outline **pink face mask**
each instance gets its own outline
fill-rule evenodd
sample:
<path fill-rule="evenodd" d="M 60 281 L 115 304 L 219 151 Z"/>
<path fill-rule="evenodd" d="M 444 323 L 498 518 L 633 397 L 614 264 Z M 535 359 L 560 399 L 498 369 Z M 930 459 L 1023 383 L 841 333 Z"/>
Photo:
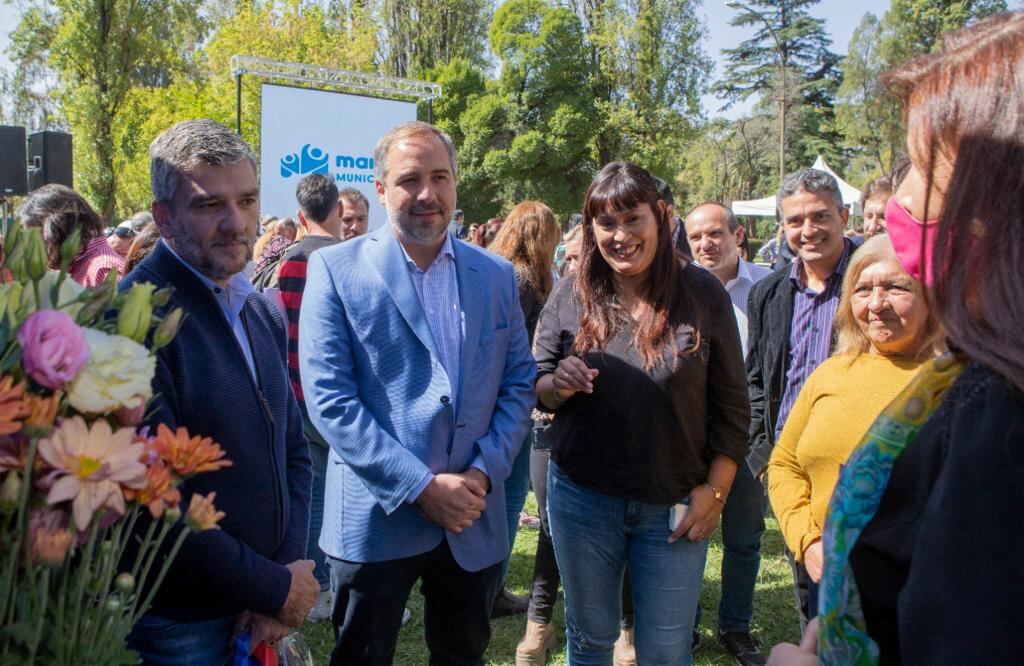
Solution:
<path fill-rule="evenodd" d="M 938 220 L 922 222 L 913 217 L 893 196 L 887 203 L 885 216 L 887 231 L 898 259 L 908 274 L 929 288 L 933 285 L 933 271 L 929 270 L 927 275 L 924 274 L 926 263 L 930 263 L 934 257 L 934 249 L 938 228 Z M 924 249 L 927 256 L 922 256 L 922 229 L 924 234 Z"/>

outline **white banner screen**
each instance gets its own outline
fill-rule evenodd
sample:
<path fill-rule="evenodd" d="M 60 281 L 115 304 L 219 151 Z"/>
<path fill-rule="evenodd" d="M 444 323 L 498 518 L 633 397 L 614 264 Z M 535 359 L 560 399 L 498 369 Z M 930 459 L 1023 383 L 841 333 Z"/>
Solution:
<path fill-rule="evenodd" d="M 386 216 L 375 191 L 373 151 L 379 138 L 391 127 L 416 118 L 416 104 L 320 90 L 263 84 L 261 98 L 261 214 L 294 218 L 297 207 L 295 192 L 297 184 L 305 174 L 318 173 L 331 175 L 340 189 L 351 186 L 360 190 L 369 200 L 369 228 L 374 228 L 386 222 Z"/>

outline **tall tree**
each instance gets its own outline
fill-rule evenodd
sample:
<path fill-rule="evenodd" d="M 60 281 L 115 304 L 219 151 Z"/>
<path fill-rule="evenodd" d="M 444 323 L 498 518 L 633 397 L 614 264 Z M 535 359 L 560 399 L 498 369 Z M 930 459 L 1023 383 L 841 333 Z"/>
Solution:
<path fill-rule="evenodd" d="M 22 15 L 19 27 L 12 35 L 16 69 L 23 63 L 31 67 L 45 61 L 49 71 L 41 76 L 53 76 L 57 111 L 75 137 L 76 186 L 88 196 L 107 220 L 113 220 L 118 182 L 115 164 L 117 149 L 114 138 L 115 123 L 133 87 L 140 82 L 167 81 L 178 71 L 186 68 L 187 47 L 178 38 L 187 36 L 193 44 L 202 38 L 204 24 L 198 14 L 198 5 L 184 0 L 54 0 L 49 4 L 30 5 Z"/>
<path fill-rule="evenodd" d="M 863 180 L 891 171 L 894 161 L 905 149 L 905 136 L 898 104 L 879 84 L 879 76 L 908 59 L 938 49 L 945 33 L 962 28 L 967 23 L 1006 9 L 1005 0 L 894 0 L 880 22 L 873 14 L 866 14 L 852 36 L 847 57 L 842 65 L 843 81 L 838 94 L 836 114 L 837 126 L 845 136 L 845 144 L 852 158 L 848 176 Z"/>
<path fill-rule="evenodd" d="M 796 131 L 787 130 L 786 170 L 795 164 L 802 165 L 817 152 L 829 153 L 840 138 L 834 132 L 834 96 L 838 87 L 840 57 L 830 50 L 831 41 L 824 28 L 824 20 L 810 16 L 809 9 L 820 0 L 752 0 L 748 4 L 753 11 L 741 10 L 731 19 L 731 26 L 755 28 L 754 35 L 735 48 L 722 50 L 728 62 L 724 76 L 711 90 L 726 100 L 726 108 L 753 95 L 760 96 L 762 112 L 774 114 L 785 113 L 786 123 Z"/>
<path fill-rule="evenodd" d="M 586 36 L 585 52 L 590 63 L 595 109 L 602 123 L 594 143 L 600 163 L 626 158 L 641 164 L 668 178 L 677 168 L 680 148 L 701 120 L 700 97 L 711 70 L 711 61 L 703 50 L 705 30 L 697 11 L 701 0 L 569 0 L 569 6 L 582 20 Z"/>
<path fill-rule="evenodd" d="M 847 172 L 852 177 L 857 176 L 865 180 L 873 174 L 889 173 L 896 158 L 902 151 L 903 136 L 898 106 L 879 86 L 878 79 L 888 68 L 880 47 L 883 38 L 881 21 L 870 12 L 865 14 L 852 36 L 847 55 L 842 66 L 843 79 L 837 96 L 836 123 L 852 153 L 852 169 Z"/>
<path fill-rule="evenodd" d="M 478 219 L 493 215 L 524 199 L 541 199 L 562 216 L 577 208 L 595 167 L 591 146 L 597 123 L 592 107 L 591 75 L 581 22 L 572 11 L 550 5 L 544 0 L 509 0 L 497 10 L 489 32 L 491 48 L 502 64 L 499 79 L 467 106 L 459 119 L 463 140 L 460 150 L 461 175 L 460 190 L 468 217 Z"/>
<path fill-rule="evenodd" d="M 385 73 L 395 76 L 416 77 L 435 67 L 442 67 L 454 58 L 463 58 L 479 65 L 486 65 L 486 49 L 487 27 L 490 20 L 490 3 L 486 0 L 380 0 L 378 11 L 380 24 L 379 61 Z"/>

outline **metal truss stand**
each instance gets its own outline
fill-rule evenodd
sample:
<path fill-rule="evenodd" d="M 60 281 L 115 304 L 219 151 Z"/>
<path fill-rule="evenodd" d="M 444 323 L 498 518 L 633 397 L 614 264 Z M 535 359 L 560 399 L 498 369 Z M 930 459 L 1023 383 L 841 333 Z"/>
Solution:
<path fill-rule="evenodd" d="M 334 86 L 346 90 L 364 93 L 379 97 L 422 100 L 427 102 L 428 122 L 432 122 L 432 100 L 442 96 L 442 86 L 436 83 L 332 68 L 324 66 L 287 62 L 242 55 L 233 55 L 230 62 L 231 70 L 236 82 L 236 133 L 241 134 L 241 83 L 244 73 L 268 79 L 280 79 L 309 84 Z"/>

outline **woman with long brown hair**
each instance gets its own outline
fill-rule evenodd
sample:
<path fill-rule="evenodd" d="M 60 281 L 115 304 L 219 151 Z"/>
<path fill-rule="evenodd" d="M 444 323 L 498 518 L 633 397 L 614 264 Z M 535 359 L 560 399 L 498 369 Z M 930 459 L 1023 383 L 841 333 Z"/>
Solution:
<path fill-rule="evenodd" d="M 910 170 L 888 203 L 885 221 L 897 255 L 905 270 L 928 286 L 937 318 L 946 331 L 952 352 L 924 365 L 906 389 L 875 420 L 841 474 L 826 515 L 824 554 L 818 633 L 805 636 L 805 649 L 781 645 L 772 654 L 777 663 L 879 664 L 1019 664 L 1022 654 L 1016 638 L 1024 624 L 1024 512 L 1024 335 L 1024 209 L 1024 11 L 995 15 L 947 38 L 941 51 L 906 63 L 887 78 L 905 102 Z"/>
<path fill-rule="evenodd" d="M 580 269 L 563 280 L 542 313 L 534 346 L 538 367 L 537 390 L 541 405 L 557 414 L 552 427 L 552 456 L 548 481 L 548 511 L 553 542 L 565 593 L 569 661 L 576 665 L 609 664 L 620 627 L 620 594 L 624 568 L 629 562 L 636 622 L 636 652 L 639 663 L 689 664 L 691 633 L 703 574 L 707 543 L 718 522 L 736 470 L 746 454 L 749 407 L 738 333 L 729 297 L 712 274 L 679 260 L 672 245 L 672 226 L 652 175 L 636 165 L 618 162 L 605 165 L 586 192 Z"/>
<path fill-rule="evenodd" d="M 523 201 L 515 206 L 504 220 L 488 249 L 510 261 L 515 269 L 520 305 L 524 316 L 531 345 L 540 313 L 552 289 L 553 281 L 553 260 L 560 233 L 554 214 L 548 206 L 538 201 Z M 513 464 L 511 474 L 505 482 L 506 505 L 510 549 L 515 539 L 520 513 L 525 503 L 529 484 L 531 438 L 529 434 Z M 503 587 L 497 596 L 492 616 L 496 617 L 526 611 L 527 600 L 514 595 Z M 503 582 L 510 562 L 506 558 L 502 578 Z"/>

